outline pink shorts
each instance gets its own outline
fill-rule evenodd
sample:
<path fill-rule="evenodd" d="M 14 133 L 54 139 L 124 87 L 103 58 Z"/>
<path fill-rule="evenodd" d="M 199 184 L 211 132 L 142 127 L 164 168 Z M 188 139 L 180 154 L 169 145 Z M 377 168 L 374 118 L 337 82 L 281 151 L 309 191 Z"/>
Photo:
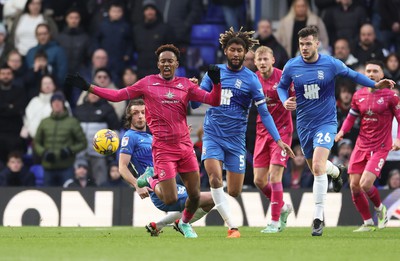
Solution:
<path fill-rule="evenodd" d="M 155 177 L 157 177 L 159 181 L 167 180 L 173 178 L 175 178 L 177 173 L 183 173 L 190 172 L 199 171 L 199 167 L 197 159 L 191 142 L 184 142 L 186 143 L 172 144 L 161 144 L 160 146 L 154 145 L 153 146 L 152 152 L 154 164 L 154 171 Z"/>
<path fill-rule="evenodd" d="M 262 135 L 264 136 L 257 135 L 256 137 L 254 153 L 253 160 L 253 166 L 256 168 L 267 168 L 272 164 L 281 166 L 286 167 L 287 163 L 288 157 L 287 153 L 280 148 L 270 135 Z M 282 141 L 291 146 L 292 139 L 292 135 L 290 133 L 286 133 L 281 135 Z"/>
<path fill-rule="evenodd" d="M 365 170 L 370 172 L 374 174 L 378 177 L 380 177 L 380 173 L 387 157 L 389 151 L 386 149 L 378 149 L 374 151 L 366 151 L 360 150 L 358 146 L 356 145 L 351 155 L 349 163 L 348 174 L 362 174 Z"/>

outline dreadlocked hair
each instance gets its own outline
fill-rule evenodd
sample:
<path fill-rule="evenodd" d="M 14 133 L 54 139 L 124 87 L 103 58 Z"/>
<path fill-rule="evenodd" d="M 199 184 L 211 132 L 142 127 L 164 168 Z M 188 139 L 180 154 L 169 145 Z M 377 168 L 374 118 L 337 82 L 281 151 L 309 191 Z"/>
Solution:
<path fill-rule="evenodd" d="M 245 48 L 246 52 L 250 50 L 255 44 L 259 44 L 259 40 L 255 39 L 251 37 L 255 32 L 256 31 L 242 31 L 243 27 L 241 27 L 239 31 L 235 32 L 233 28 L 234 27 L 230 27 L 229 31 L 225 31 L 225 33 L 221 33 L 220 36 L 219 41 L 222 46 L 223 49 L 234 43 L 242 45 Z"/>
<path fill-rule="evenodd" d="M 161 53 L 166 51 L 170 51 L 174 53 L 177 59 L 181 58 L 180 57 L 180 52 L 178 48 L 172 44 L 167 44 L 159 46 L 155 53 L 157 56 L 158 58 Z"/>

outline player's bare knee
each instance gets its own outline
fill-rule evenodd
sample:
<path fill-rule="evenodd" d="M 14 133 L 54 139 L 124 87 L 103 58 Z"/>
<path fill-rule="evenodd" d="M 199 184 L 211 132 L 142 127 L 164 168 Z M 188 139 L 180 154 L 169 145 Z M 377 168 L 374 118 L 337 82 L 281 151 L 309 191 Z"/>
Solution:
<path fill-rule="evenodd" d="M 313 165 L 312 166 L 314 175 L 318 176 L 324 174 L 322 173 L 326 173 L 326 170 L 324 166 L 323 168 L 323 164 L 321 164 L 318 162 L 313 162 Z"/>
<path fill-rule="evenodd" d="M 264 182 L 261 178 L 255 177 L 253 181 L 256 187 L 260 189 L 263 189 L 263 184 Z"/>
<path fill-rule="evenodd" d="M 178 200 L 177 194 L 176 196 L 165 197 L 164 199 L 164 203 L 167 205 L 171 205 L 176 203 Z"/>
<path fill-rule="evenodd" d="M 217 188 L 222 187 L 223 183 L 221 178 L 215 175 L 210 175 L 209 178 L 210 186 L 213 188 Z"/>
<path fill-rule="evenodd" d="M 241 191 L 241 189 L 228 189 L 228 191 L 227 191 L 230 196 L 234 197 L 238 197 L 240 195 Z"/>

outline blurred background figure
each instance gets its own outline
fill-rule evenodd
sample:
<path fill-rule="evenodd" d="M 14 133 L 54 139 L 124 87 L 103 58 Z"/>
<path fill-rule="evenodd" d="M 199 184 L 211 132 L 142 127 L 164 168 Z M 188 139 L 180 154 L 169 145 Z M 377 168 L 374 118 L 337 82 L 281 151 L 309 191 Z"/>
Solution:
<path fill-rule="evenodd" d="M 334 42 L 333 49 L 333 56 L 341 61 L 350 68 L 354 70 L 358 65 L 359 64 L 358 59 L 354 57 L 354 56 L 351 52 L 350 45 L 348 40 L 343 38 L 339 38 Z"/>
<path fill-rule="evenodd" d="M 389 174 L 387 182 L 387 184 L 381 188 L 384 189 L 396 189 L 400 188 L 400 170 L 398 169 L 394 169 L 390 171 Z"/>
<path fill-rule="evenodd" d="M 122 177 L 119 171 L 118 163 L 116 162 L 111 162 L 109 166 L 108 175 L 108 180 L 100 185 L 103 187 L 129 187 L 128 183 L 125 182 Z"/>
<path fill-rule="evenodd" d="M 55 92 L 50 99 L 52 111 L 50 116 L 42 120 L 39 125 L 33 142 L 33 148 L 36 154 L 41 157 L 42 161 L 41 163 L 44 169 L 44 186 L 61 186 L 69 179 L 73 177 L 74 171 L 73 166 L 76 154 L 87 147 L 87 143 L 85 135 L 77 119 L 68 115 L 68 112 L 65 106 L 65 97 L 62 92 Z"/>
<path fill-rule="evenodd" d="M 395 81 L 397 86 L 395 87 L 399 88 L 400 86 L 400 58 L 399 54 L 393 53 L 391 53 L 386 57 L 385 62 L 385 67 L 384 72 L 385 78 L 387 78 L 391 79 Z"/>
<path fill-rule="evenodd" d="M 21 152 L 13 151 L 8 156 L 7 167 L 0 172 L 0 186 L 24 186 L 31 187 L 35 186 L 35 178 L 34 174 L 29 171 L 29 168 L 25 168 Z"/>
<path fill-rule="evenodd" d="M 360 64 L 365 65 L 366 62 L 372 60 L 378 60 L 383 61 L 385 56 L 384 51 L 383 44 L 377 39 L 374 27 L 370 24 L 365 24 L 361 26 L 359 33 L 359 40 L 353 49 L 353 54 L 358 60 Z"/>
<path fill-rule="evenodd" d="M 294 189 L 301 188 L 312 188 L 314 179 L 313 175 L 311 171 L 306 163 L 305 157 L 302 152 L 299 144 L 293 146 L 293 151 L 296 157 L 293 159 L 289 157 L 288 163 L 283 175 L 282 182 L 284 188 L 290 188 Z"/>
<path fill-rule="evenodd" d="M 65 182 L 63 185 L 64 188 L 79 188 L 92 187 L 96 187 L 96 185 L 94 181 L 89 177 L 88 172 L 88 164 L 86 160 L 82 159 L 77 159 L 74 164 L 74 177 L 67 180 Z"/>

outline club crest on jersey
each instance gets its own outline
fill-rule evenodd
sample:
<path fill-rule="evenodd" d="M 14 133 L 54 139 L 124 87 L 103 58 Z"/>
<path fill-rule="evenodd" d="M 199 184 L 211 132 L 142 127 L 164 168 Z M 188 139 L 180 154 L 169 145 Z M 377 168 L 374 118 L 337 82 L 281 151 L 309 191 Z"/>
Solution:
<path fill-rule="evenodd" d="M 276 90 L 278 85 L 278 82 L 276 82 L 272 87 L 273 90 Z"/>
<path fill-rule="evenodd" d="M 377 102 L 377 104 L 383 104 L 384 102 L 384 100 L 382 96 Z"/>
<path fill-rule="evenodd" d="M 242 82 L 240 79 L 236 79 L 235 85 L 234 86 L 239 89 L 241 88 Z"/>
<path fill-rule="evenodd" d="M 168 98 L 169 99 L 170 99 L 174 98 L 175 94 L 170 91 L 168 91 L 164 96 Z"/>
<path fill-rule="evenodd" d="M 123 147 L 128 145 L 129 139 L 129 137 L 123 137 L 121 142 L 121 146 Z"/>
<path fill-rule="evenodd" d="M 183 85 L 180 83 L 175 87 L 181 89 L 183 88 Z"/>
<path fill-rule="evenodd" d="M 319 80 L 323 80 L 324 78 L 324 72 L 322 70 L 318 70 L 317 72 L 317 76 Z"/>

